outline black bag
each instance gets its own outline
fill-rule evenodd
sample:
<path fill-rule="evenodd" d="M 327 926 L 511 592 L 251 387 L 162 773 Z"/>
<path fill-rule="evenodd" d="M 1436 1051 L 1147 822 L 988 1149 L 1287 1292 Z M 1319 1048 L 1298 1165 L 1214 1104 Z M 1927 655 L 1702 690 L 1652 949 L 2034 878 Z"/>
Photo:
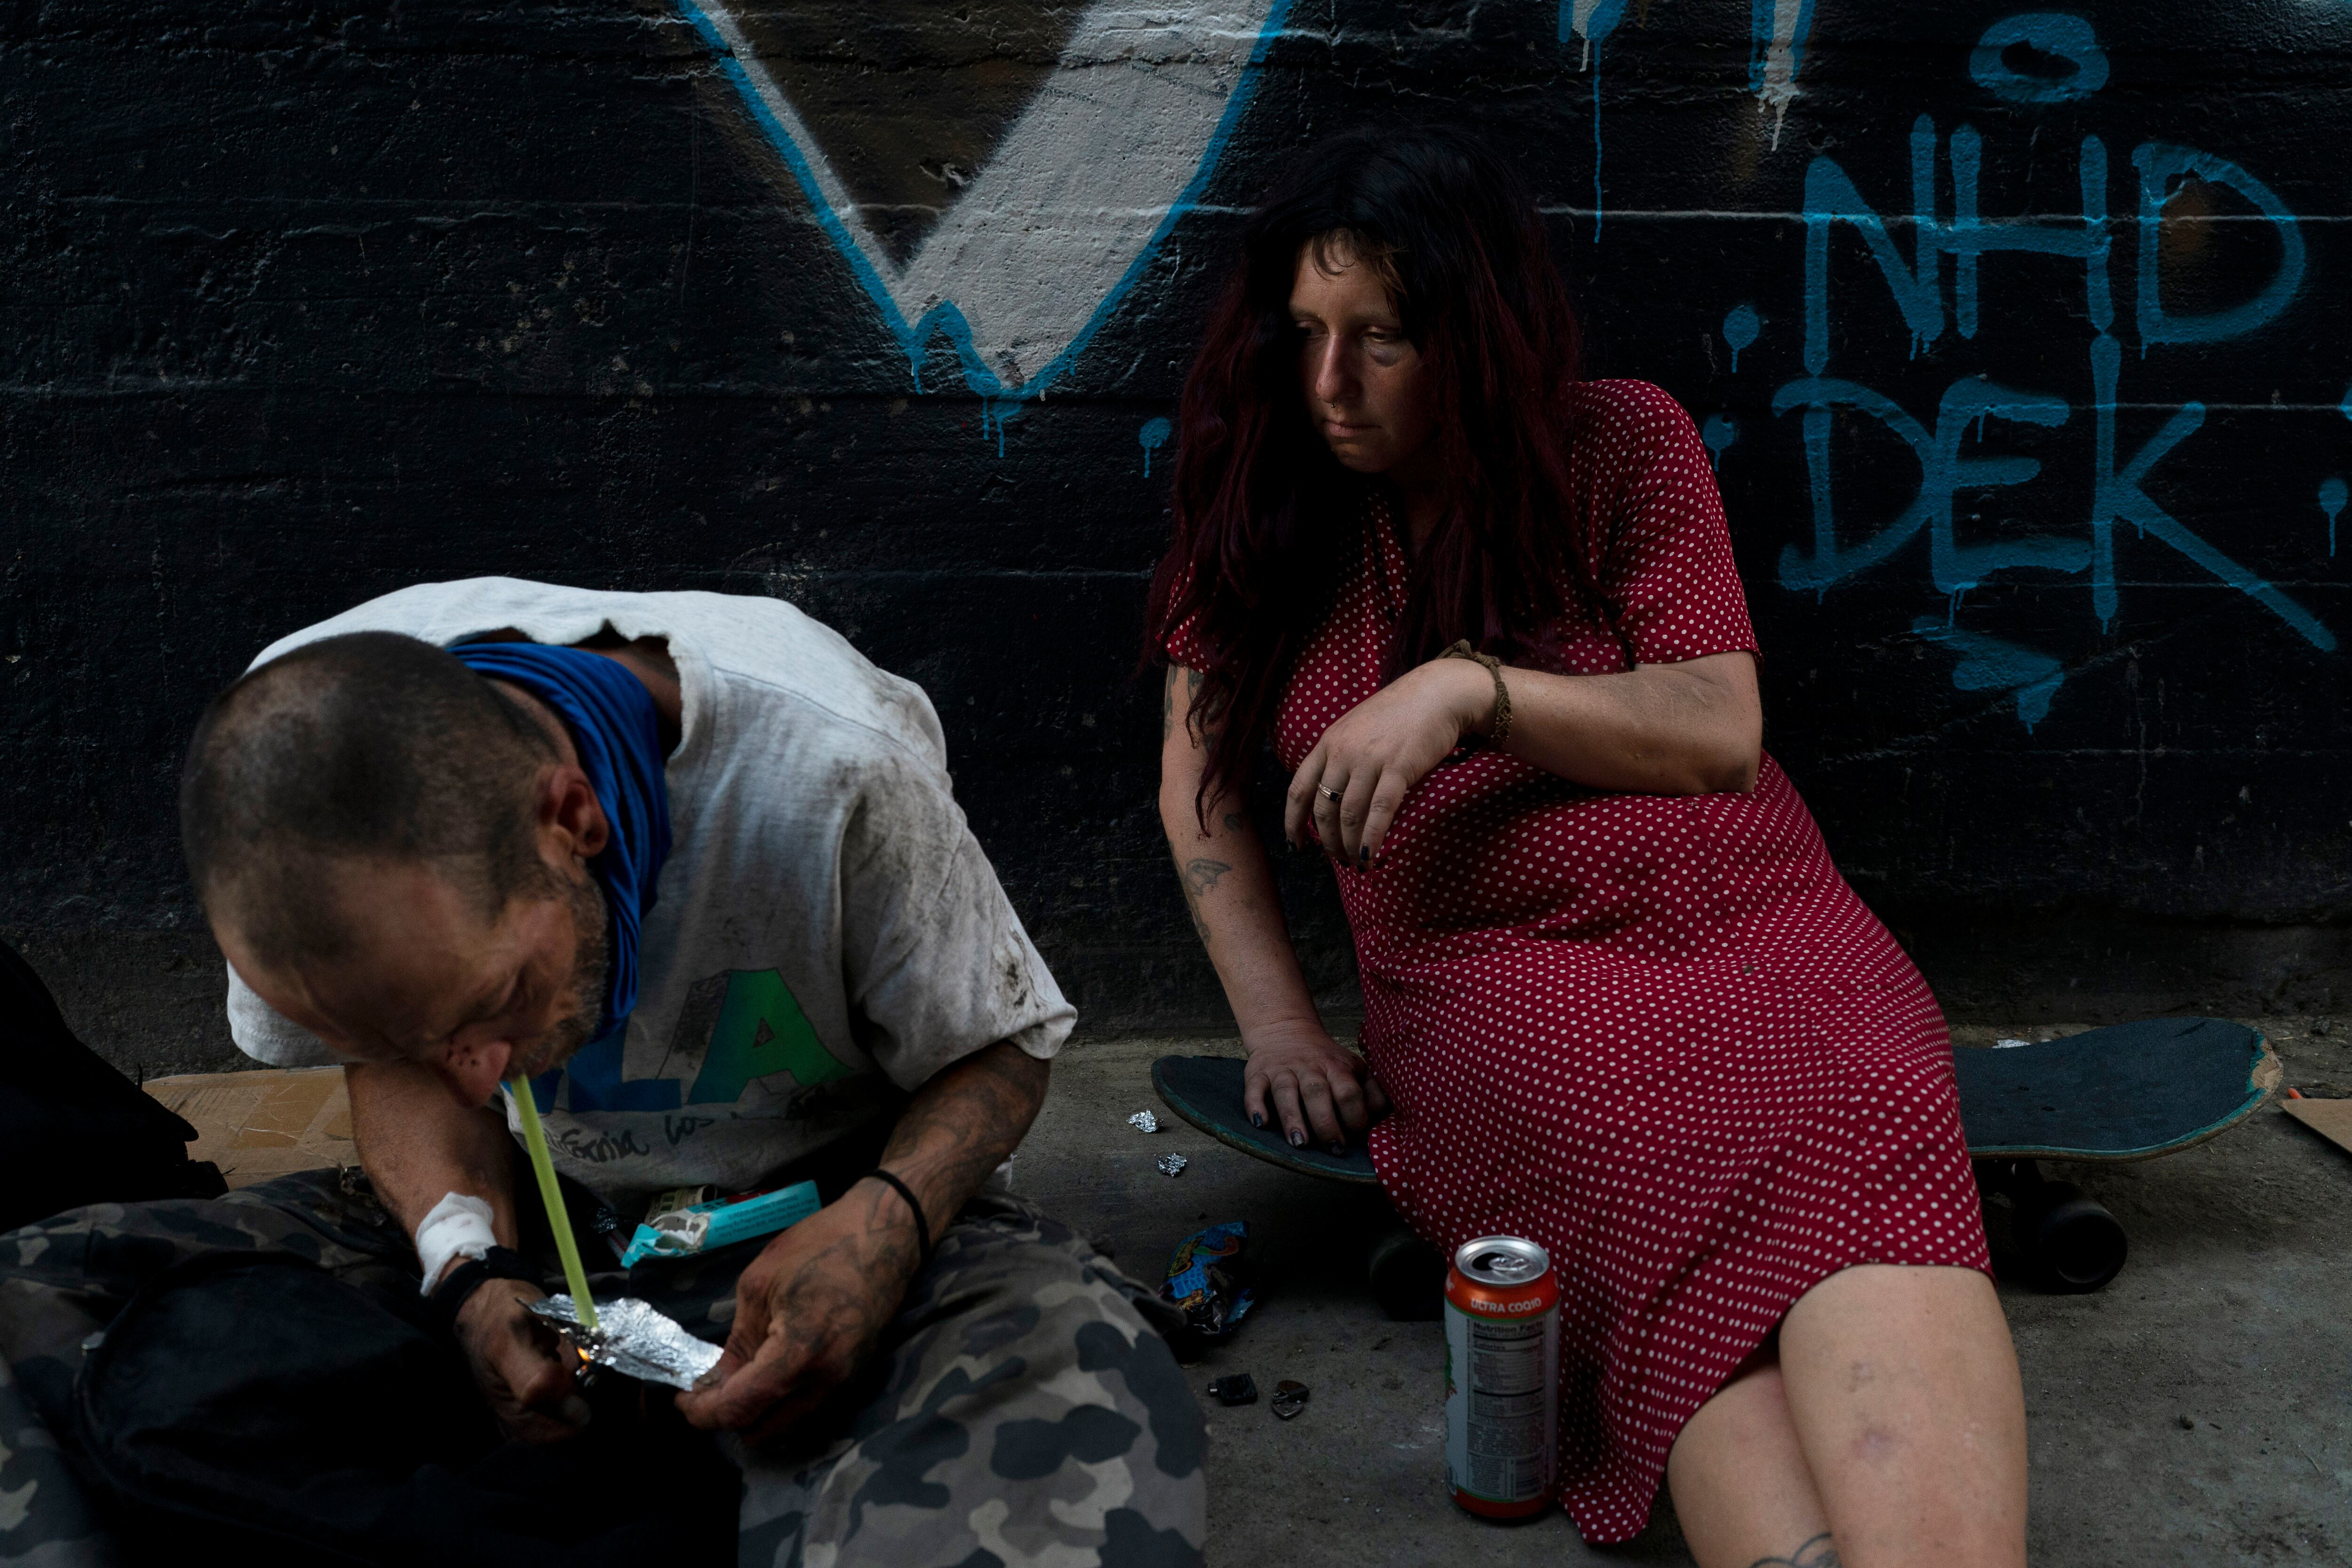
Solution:
<path fill-rule="evenodd" d="M 0 942 L 0 1234 L 87 1204 L 175 1196 L 216 1197 L 226 1187 L 216 1166 L 190 1161 L 186 1144 L 197 1136 L 194 1128 L 135 1086 L 73 1036 L 40 978 L 16 952 Z"/>
<path fill-rule="evenodd" d="M 167 1269 L 138 1291 L 87 1356 L 74 1384 L 70 1447 L 93 1487 L 108 1498 L 107 1524 L 131 1561 L 201 1560 L 234 1553 L 253 1563 L 431 1563 L 436 1568 L 634 1568 L 733 1563 L 740 1479 L 709 1438 L 677 1417 L 668 1394 L 605 1373 L 590 1395 L 595 1416 L 582 1435 L 549 1445 L 502 1443 L 452 1338 L 430 1321 L 422 1299 L 363 1290 L 291 1254 L 205 1254 Z"/>

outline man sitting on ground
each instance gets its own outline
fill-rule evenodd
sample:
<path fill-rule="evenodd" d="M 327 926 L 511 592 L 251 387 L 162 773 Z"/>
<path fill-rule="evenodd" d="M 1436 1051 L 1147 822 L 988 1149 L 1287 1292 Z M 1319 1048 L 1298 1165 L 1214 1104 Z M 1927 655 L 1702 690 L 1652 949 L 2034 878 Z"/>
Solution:
<path fill-rule="evenodd" d="M 183 779 L 183 829 L 195 888 L 230 966 L 230 1024 L 240 1048 L 270 1065 L 345 1063 L 355 1142 L 374 1195 L 418 1245 L 425 1289 L 453 1321 L 483 1394 L 511 1436 L 558 1441 L 587 1416 L 569 1363 L 526 1309 L 542 1276 L 509 1253 L 538 1199 L 517 1152 L 515 1090 L 528 1079 L 561 1171 L 612 1210 L 625 1237 L 656 1191 L 707 1183 L 731 1193 L 811 1173 L 828 1203 L 771 1241 L 738 1279 L 723 1361 L 678 1406 L 743 1468 L 745 1563 L 1196 1562 L 1204 1527 L 1199 1411 L 1139 1304 L 1154 1305 L 1086 1245 L 992 1180 L 1028 1129 L 1073 1016 L 953 802 L 938 719 L 919 689 L 875 668 L 835 634 L 778 601 L 695 594 L 604 594 L 494 578 L 405 589 L 277 643 L 204 714 Z M 792 1464 L 762 1460 L 771 1440 L 789 1434 Z"/>

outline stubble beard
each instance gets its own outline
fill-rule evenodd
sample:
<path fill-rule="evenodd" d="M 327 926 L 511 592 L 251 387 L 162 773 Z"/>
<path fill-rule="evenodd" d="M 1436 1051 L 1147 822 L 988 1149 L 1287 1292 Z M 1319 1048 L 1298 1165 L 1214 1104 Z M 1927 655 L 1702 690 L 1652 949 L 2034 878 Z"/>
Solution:
<path fill-rule="evenodd" d="M 516 1075 L 533 1079 L 565 1063 L 595 1036 L 604 1013 L 612 962 L 605 897 L 593 876 L 583 872 L 564 889 L 575 930 L 574 984 L 571 1009 L 543 1037 L 518 1055 Z"/>

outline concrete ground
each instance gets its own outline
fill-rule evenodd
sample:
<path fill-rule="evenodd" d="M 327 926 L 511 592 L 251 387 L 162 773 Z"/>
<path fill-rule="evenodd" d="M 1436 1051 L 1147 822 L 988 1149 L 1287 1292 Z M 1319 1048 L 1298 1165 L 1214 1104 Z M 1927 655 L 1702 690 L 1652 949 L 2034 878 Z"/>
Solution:
<path fill-rule="evenodd" d="M 2132 1254 L 2122 1276 L 2101 1293 L 2066 1297 L 2001 1286 L 2023 1368 L 2031 1432 L 2032 1562 L 2068 1568 L 2352 1562 L 2352 1157 L 2269 1107 L 2220 1140 L 2168 1158 L 2131 1165 L 2051 1168 L 2112 1208 L 2129 1232 Z M 1174 1243 L 1202 1223 L 1247 1218 L 1265 1265 L 1261 1305 L 1235 1338 L 1190 1372 L 1197 1388 L 1227 1371 L 1251 1372 L 1263 1390 L 1291 1377 L 1313 1389 L 1306 1413 L 1284 1424 L 1266 1405 L 1223 1409 L 1202 1394 L 1212 1431 L 1210 1561 L 1220 1565 L 1277 1558 L 1293 1568 L 1379 1564 L 1687 1563 L 1690 1560 L 1663 1496 L 1646 1533 L 1627 1547 L 1591 1551 L 1557 1510 L 1523 1525 L 1492 1526 L 1457 1511 L 1443 1489 L 1441 1341 L 1437 1323 L 1386 1321 L 1363 1285 L 1362 1236 L 1377 1215 L 1359 1190 L 1292 1175 L 1213 1142 L 1167 1114 L 1149 1086 L 1149 1063 L 1161 1054 L 1240 1054 L 1237 1041 L 1124 1038 L 1080 1042 L 1057 1062 L 1051 1099 L 1015 1163 L 1015 1185 L 1101 1240 L 1131 1274 L 1156 1282 Z M 2257 1020 L 2285 1060 L 2288 1085 L 2352 1095 L 2352 1029 L 2315 1036 L 2312 1020 Z M 1962 1045 L 2074 1032 L 2054 1027 L 1956 1030 Z M 1145 1107 L 1160 1113 L 1161 1132 L 1141 1136 L 1124 1119 Z M 1172 1180 L 1152 1163 L 1172 1151 L 1192 1163 Z M 1997 1262 L 2006 1249 L 1997 1210 L 1993 1228 Z"/>

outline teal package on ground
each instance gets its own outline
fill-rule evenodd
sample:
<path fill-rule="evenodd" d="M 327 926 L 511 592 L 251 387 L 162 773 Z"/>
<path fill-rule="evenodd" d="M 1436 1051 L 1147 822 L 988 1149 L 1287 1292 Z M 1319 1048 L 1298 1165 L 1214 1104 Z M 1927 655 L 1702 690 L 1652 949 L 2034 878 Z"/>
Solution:
<path fill-rule="evenodd" d="M 621 1260 L 624 1267 L 632 1267 L 647 1258 L 688 1256 L 782 1230 L 814 1215 L 821 1205 L 814 1183 L 805 1181 L 769 1192 L 720 1198 L 653 1217 L 637 1227 Z"/>

